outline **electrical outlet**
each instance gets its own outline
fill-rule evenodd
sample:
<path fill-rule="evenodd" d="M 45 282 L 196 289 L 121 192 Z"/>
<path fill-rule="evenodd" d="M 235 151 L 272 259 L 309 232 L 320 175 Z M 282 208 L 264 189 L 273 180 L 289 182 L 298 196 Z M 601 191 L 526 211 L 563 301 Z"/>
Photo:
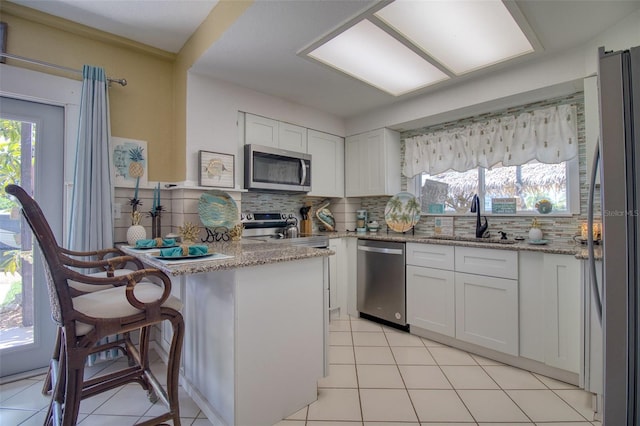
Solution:
<path fill-rule="evenodd" d="M 113 207 L 114 219 L 120 219 L 122 214 L 121 212 L 122 204 L 120 203 L 114 203 Z"/>

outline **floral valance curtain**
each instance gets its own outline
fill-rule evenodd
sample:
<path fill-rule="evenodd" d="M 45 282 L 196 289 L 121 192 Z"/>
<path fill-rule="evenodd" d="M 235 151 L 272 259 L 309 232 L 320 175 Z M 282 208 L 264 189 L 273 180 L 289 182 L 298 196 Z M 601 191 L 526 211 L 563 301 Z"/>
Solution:
<path fill-rule="evenodd" d="M 451 169 L 460 172 L 480 167 L 489 168 L 496 165 L 511 166 L 524 164 L 535 159 L 542 163 L 559 163 L 573 158 L 578 154 L 576 106 L 567 104 L 523 113 L 516 116 L 511 115 L 471 124 L 465 126 L 417 136 L 405 140 L 405 161 L 402 173 L 409 178 L 423 172 L 435 175 Z"/>

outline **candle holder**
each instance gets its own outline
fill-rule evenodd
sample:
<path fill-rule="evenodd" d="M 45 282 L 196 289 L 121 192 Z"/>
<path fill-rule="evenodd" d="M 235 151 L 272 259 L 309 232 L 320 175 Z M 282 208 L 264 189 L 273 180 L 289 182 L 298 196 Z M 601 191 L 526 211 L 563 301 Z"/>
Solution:
<path fill-rule="evenodd" d="M 152 238 L 160 238 L 162 237 L 161 224 L 161 214 L 157 214 L 153 216 L 152 217 Z"/>

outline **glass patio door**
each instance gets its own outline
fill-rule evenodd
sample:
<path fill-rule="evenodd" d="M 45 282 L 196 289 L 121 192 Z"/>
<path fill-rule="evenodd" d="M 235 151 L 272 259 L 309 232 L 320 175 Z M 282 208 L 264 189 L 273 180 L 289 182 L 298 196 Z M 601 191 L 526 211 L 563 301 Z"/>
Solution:
<path fill-rule="evenodd" d="M 27 190 L 40 204 L 58 241 L 62 241 L 64 196 L 63 167 L 64 133 L 64 107 L 56 106 L 4 97 L 0 97 L 0 218 L 0 377 L 28 371 L 47 366 L 52 352 L 55 336 L 41 259 L 38 251 L 34 250 L 31 230 L 19 213 L 18 204 L 4 193 L 4 185 L 15 182 Z"/>

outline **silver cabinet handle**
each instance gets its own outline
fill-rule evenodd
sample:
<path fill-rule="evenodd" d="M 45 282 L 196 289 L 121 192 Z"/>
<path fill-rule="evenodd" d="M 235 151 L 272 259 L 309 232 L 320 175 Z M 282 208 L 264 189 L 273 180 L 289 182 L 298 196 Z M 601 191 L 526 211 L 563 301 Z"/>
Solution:
<path fill-rule="evenodd" d="M 379 247 L 359 246 L 358 246 L 358 250 L 363 251 L 386 254 L 397 255 L 402 255 L 404 250 L 400 249 L 380 248 Z"/>

